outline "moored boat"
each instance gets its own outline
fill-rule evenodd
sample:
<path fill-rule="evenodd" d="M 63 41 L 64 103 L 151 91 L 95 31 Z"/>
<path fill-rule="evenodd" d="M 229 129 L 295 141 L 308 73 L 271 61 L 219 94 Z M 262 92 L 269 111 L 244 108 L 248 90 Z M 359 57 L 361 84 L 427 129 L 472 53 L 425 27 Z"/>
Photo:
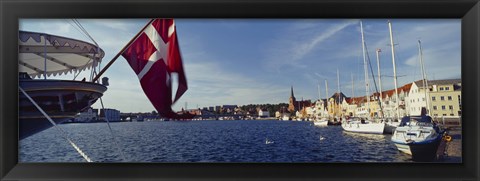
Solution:
<path fill-rule="evenodd" d="M 360 133 L 379 134 L 383 134 L 385 125 L 385 123 L 381 122 L 373 122 L 373 121 L 362 118 L 356 117 L 352 117 L 348 119 L 343 123 L 342 122 L 342 127 L 345 131 L 352 132 Z"/>
<path fill-rule="evenodd" d="M 395 145 L 399 151 L 403 152 L 412 156 L 412 160 L 417 161 L 431 161 L 435 159 L 437 154 L 437 150 L 440 143 L 443 137 L 444 131 L 439 128 L 434 122 L 433 124 L 431 117 L 425 115 L 420 117 L 413 117 L 408 116 L 404 117 L 392 136 L 391 140 Z"/>
<path fill-rule="evenodd" d="M 328 124 L 328 120 L 326 118 L 322 118 L 320 119 L 315 119 L 314 121 L 314 125 L 317 126 L 324 127 L 322 126 L 327 126 Z"/>

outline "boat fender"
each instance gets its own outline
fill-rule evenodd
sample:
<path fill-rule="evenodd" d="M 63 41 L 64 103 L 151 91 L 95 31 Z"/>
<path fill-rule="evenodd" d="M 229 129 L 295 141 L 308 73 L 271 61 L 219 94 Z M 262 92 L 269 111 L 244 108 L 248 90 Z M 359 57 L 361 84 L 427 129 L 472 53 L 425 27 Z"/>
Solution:
<path fill-rule="evenodd" d="M 444 136 L 444 140 L 448 142 L 450 142 L 452 139 L 452 137 L 447 135 L 448 136 Z"/>

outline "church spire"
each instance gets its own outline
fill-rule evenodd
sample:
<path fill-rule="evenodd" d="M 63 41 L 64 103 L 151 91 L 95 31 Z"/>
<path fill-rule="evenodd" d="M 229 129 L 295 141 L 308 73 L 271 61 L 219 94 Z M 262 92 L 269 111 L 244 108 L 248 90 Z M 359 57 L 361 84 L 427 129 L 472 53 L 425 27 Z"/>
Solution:
<path fill-rule="evenodd" d="M 289 105 L 288 110 L 290 113 L 294 113 L 297 110 L 296 103 L 297 102 L 294 96 L 293 90 L 293 86 L 291 86 L 291 96 L 289 100 Z"/>
<path fill-rule="evenodd" d="M 291 97 L 294 97 L 293 86 L 291 86 Z"/>

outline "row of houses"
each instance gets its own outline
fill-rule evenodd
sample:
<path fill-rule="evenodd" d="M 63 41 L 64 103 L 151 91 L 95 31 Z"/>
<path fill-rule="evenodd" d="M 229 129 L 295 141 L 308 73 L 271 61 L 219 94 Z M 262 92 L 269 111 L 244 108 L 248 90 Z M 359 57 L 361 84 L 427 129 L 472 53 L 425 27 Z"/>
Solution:
<path fill-rule="evenodd" d="M 304 108 L 307 115 L 311 117 L 317 117 L 340 116 L 379 117 L 383 116 L 388 117 L 392 117 L 410 115 L 420 115 L 423 107 L 427 108 L 427 113 L 433 117 L 461 117 L 462 113 L 461 92 L 461 79 L 449 79 L 447 80 L 430 80 L 426 82 L 422 80 L 417 81 L 401 86 L 397 90 L 393 89 L 373 94 L 369 97 L 370 102 L 367 102 L 366 96 L 352 97 L 347 97 L 342 93 L 336 93 L 328 99 L 318 100 L 311 106 Z M 396 99 L 396 92 L 398 92 L 398 102 Z M 298 110 L 296 115 L 302 111 Z"/>

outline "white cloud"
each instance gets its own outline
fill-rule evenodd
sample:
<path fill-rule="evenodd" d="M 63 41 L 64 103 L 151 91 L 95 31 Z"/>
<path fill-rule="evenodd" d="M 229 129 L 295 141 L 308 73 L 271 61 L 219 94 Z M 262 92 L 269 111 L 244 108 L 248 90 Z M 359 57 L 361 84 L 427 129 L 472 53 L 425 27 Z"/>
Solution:
<path fill-rule="evenodd" d="M 325 24 L 318 22 L 316 24 L 311 23 L 296 25 L 289 29 L 278 35 L 279 37 L 271 43 L 272 45 L 267 49 L 266 54 L 267 52 L 266 58 L 267 60 L 266 67 L 272 67 L 279 72 L 281 67 L 285 66 L 301 68 L 305 68 L 307 65 L 296 63 L 311 53 L 316 48 L 320 46 L 328 46 L 321 43 L 334 36 L 339 32 L 343 30 L 350 25 L 356 24 L 358 20 L 346 20 L 339 23 L 335 23 L 331 26 L 327 27 L 323 27 Z"/>
<path fill-rule="evenodd" d="M 293 60 L 298 60 L 302 58 L 307 54 L 311 52 L 313 48 L 314 48 L 320 44 L 327 39 L 333 36 L 340 31 L 341 31 L 346 27 L 357 23 L 357 21 L 345 21 L 340 24 L 336 24 L 320 34 L 319 34 L 314 37 L 312 37 L 312 40 L 304 43 L 300 43 L 297 45 L 292 47 L 294 55 L 293 56 Z"/>

